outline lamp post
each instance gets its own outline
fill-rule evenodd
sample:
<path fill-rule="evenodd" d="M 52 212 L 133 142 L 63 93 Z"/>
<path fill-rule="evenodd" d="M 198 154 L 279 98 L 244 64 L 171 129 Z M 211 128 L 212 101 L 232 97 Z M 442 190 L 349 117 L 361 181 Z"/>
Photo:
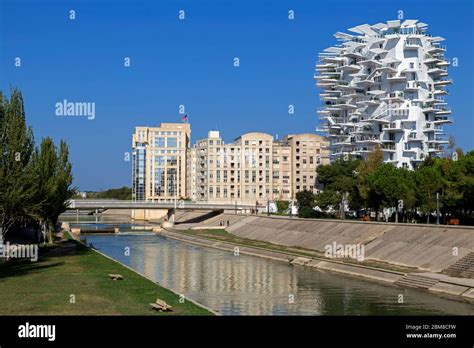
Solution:
<path fill-rule="evenodd" d="M 436 195 L 436 216 L 437 214 L 436 224 L 439 225 L 439 192 L 437 192 Z"/>

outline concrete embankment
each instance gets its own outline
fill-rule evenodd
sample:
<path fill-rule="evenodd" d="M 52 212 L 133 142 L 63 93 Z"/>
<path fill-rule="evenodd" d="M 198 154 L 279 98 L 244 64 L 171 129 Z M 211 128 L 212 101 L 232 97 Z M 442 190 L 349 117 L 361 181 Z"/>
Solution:
<path fill-rule="evenodd" d="M 271 251 L 267 249 L 244 246 L 239 246 L 240 253 L 265 257 L 318 269 L 332 271 L 398 285 L 418 288 L 440 293 L 458 296 L 470 300 L 474 299 L 474 279 L 453 277 L 440 272 L 470 255 L 474 250 L 474 229 L 469 227 L 425 226 L 419 225 L 374 223 L 347 221 L 308 220 L 231 214 L 222 214 L 197 225 L 201 228 L 219 226 L 221 222 L 229 223 L 226 231 L 242 238 L 267 242 L 290 248 L 298 247 L 324 253 L 326 245 L 335 243 L 339 245 L 364 245 L 365 250 L 364 255 L 365 260 L 405 267 L 408 267 L 414 271 L 400 272 L 383 268 L 370 267 L 355 263 L 347 263 L 323 257 L 303 257 L 297 254 Z M 193 243 L 217 248 L 232 252 L 237 244 L 199 237 L 179 232 L 163 231 L 167 236 Z M 192 228 L 193 224 L 177 226 L 177 230 Z"/>
<path fill-rule="evenodd" d="M 219 225 L 220 220 L 229 221 L 230 225 L 226 231 L 243 238 L 266 241 L 275 244 L 292 247 L 300 247 L 318 251 L 324 253 L 327 245 L 335 243 L 339 245 L 350 245 L 363 244 L 365 248 L 365 259 L 390 263 L 396 265 L 417 268 L 422 271 L 440 272 L 448 267 L 463 257 L 474 251 L 474 227 L 428 226 L 409 224 L 377 223 L 308 219 L 294 219 L 275 217 L 224 214 L 208 220 L 204 224 L 211 226 Z"/>

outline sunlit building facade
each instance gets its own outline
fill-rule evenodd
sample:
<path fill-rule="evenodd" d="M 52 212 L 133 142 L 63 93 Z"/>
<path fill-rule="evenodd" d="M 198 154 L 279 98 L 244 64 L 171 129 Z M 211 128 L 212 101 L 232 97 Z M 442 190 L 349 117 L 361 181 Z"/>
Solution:
<path fill-rule="evenodd" d="M 441 154 L 448 141 L 445 137 L 442 126 L 452 122 L 450 116 L 451 111 L 444 98 L 448 93 L 446 86 L 452 82 L 448 77 L 447 67 L 451 64 L 444 56 L 446 49 L 441 43 L 445 38 L 430 35 L 427 31 L 427 24 L 414 20 L 394 20 L 373 25 L 363 24 L 350 29 L 351 34 L 339 32 L 334 35 L 340 43 L 326 49 L 320 55 L 316 68 L 316 84 L 321 90 L 320 97 L 324 105 L 317 110 L 322 123 L 320 130 L 326 132 L 329 143 L 331 160 L 351 155 L 364 158 L 378 146 L 382 149 L 385 161 L 400 167 L 413 169 L 427 157 Z"/>

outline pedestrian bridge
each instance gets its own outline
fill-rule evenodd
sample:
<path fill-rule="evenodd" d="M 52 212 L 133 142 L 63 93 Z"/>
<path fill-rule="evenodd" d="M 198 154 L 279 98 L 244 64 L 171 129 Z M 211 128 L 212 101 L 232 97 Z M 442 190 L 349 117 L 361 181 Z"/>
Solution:
<path fill-rule="evenodd" d="M 175 209 L 198 210 L 248 210 L 257 208 L 262 206 L 243 204 L 236 202 L 233 204 L 226 204 L 206 203 L 178 200 L 175 202 L 155 202 L 139 201 L 117 200 L 97 200 L 75 199 L 68 201 L 68 209 L 77 210 L 114 209 Z"/>

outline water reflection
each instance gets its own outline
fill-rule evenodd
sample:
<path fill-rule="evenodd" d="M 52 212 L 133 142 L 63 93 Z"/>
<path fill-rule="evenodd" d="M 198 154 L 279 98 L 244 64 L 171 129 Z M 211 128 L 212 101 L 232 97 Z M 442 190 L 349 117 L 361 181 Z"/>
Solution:
<path fill-rule="evenodd" d="M 429 314 L 474 314 L 474 304 L 439 297 L 426 292 L 383 285 L 340 275 L 296 266 L 291 266 L 281 262 L 245 255 L 235 256 L 230 252 L 197 246 L 154 235 L 127 236 L 101 235 L 91 235 L 86 238 L 98 249 L 119 261 L 130 266 L 160 284 L 224 314 L 240 314 L 253 315 L 262 314 L 285 315 L 337 315 L 350 314 L 354 315 Z M 398 304 L 398 294 L 404 294 L 404 304 Z M 130 256 L 125 256 L 124 247 L 130 247 Z M 295 303 L 290 303 L 292 295 Z"/>

